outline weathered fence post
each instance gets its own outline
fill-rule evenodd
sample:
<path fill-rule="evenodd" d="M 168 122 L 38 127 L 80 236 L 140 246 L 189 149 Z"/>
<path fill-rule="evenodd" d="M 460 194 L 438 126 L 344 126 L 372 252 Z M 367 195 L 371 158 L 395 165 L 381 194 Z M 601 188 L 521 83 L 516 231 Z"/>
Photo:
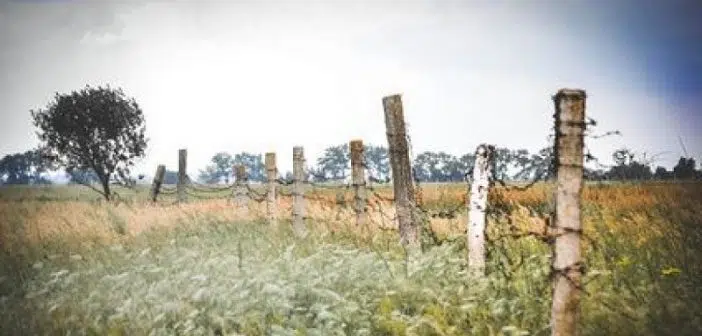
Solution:
<path fill-rule="evenodd" d="M 177 183 L 177 199 L 178 203 L 186 202 L 187 200 L 186 188 L 187 178 L 186 168 L 187 158 L 187 149 L 180 149 L 179 152 L 178 180 Z"/>
<path fill-rule="evenodd" d="M 158 165 L 152 184 L 151 193 L 151 198 L 153 202 L 157 202 L 157 197 L 160 192 L 160 189 L 163 182 L 163 180 L 165 176 L 165 165 Z"/>
<path fill-rule="evenodd" d="M 248 196 L 248 180 L 246 171 L 246 167 L 243 165 L 235 165 L 233 169 L 235 173 L 235 182 L 233 188 L 233 196 L 235 205 L 242 215 L 247 215 L 249 197 Z"/>
<path fill-rule="evenodd" d="M 265 154 L 265 163 L 267 178 L 267 192 L 266 196 L 267 216 L 270 224 L 274 224 L 276 221 L 277 212 L 276 193 L 276 180 L 277 176 L 276 157 L 276 153 L 270 152 Z"/>
<path fill-rule="evenodd" d="M 365 172 L 364 149 L 362 140 L 354 140 L 349 143 L 352 171 L 352 183 L 354 190 L 354 209 L 356 216 L 356 226 L 364 225 L 367 221 L 367 200 L 365 187 L 366 183 L 365 178 Z"/>
<path fill-rule="evenodd" d="M 494 156 L 494 147 L 482 143 L 476 150 L 476 158 L 473 170 L 473 180 L 471 184 L 469 207 L 469 216 L 467 228 L 467 238 L 469 269 L 470 276 L 479 277 L 484 276 L 486 251 L 485 246 L 486 214 L 491 175 Z"/>
<path fill-rule="evenodd" d="M 306 229 L 304 221 L 305 217 L 304 190 L 305 173 L 304 168 L 305 161 L 304 156 L 303 147 L 299 146 L 293 147 L 293 188 L 292 192 L 293 198 L 293 205 L 292 209 L 293 221 L 293 230 L 297 236 L 301 237 L 306 235 Z"/>
<path fill-rule="evenodd" d="M 401 239 L 401 243 L 405 246 L 416 248 L 419 247 L 418 224 L 413 207 L 415 204 L 415 195 L 412 180 L 411 164 L 409 157 L 409 152 L 401 95 L 392 95 L 382 98 L 384 110 L 386 129 L 394 190 L 394 197 Z"/>
<path fill-rule="evenodd" d="M 557 188 L 555 198 L 555 216 L 550 233 L 555 236 L 552 266 L 554 276 L 551 326 L 553 335 L 576 335 L 580 311 L 580 290 L 583 267 L 581 256 L 581 214 L 580 201 L 583 182 L 583 156 L 585 120 L 585 108 L 586 94 L 584 90 L 560 89 L 553 98 L 555 105 L 555 152 Z"/>

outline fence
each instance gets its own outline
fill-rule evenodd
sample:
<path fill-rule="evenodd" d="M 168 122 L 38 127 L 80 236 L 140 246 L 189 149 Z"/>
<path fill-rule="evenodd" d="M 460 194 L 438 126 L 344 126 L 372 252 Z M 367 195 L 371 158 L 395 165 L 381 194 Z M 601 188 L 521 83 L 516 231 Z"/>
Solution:
<path fill-rule="evenodd" d="M 303 237 L 308 233 L 305 201 L 315 199 L 305 191 L 310 187 L 353 191 L 353 208 L 356 226 L 362 227 L 370 224 L 369 207 L 374 204 L 385 218 L 398 224 L 401 243 L 411 252 L 423 246 L 423 239 L 432 234 L 428 224 L 428 217 L 453 216 L 462 210 L 470 213 L 466 223 L 466 236 L 470 275 L 478 282 L 485 273 L 487 215 L 499 213 L 509 216 L 509 211 L 497 204 L 488 204 L 488 197 L 495 182 L 516 190 L 525 190 L 533 186 L 543 175 L 524 186 L 509 186 L 493 177 L 494 145 L 480 144 L 476 150 L 476 161 L 472 173 L 472 182 L 466 190 L 467 203 L 455 208 L 442 210 L 433 213 L 422 206 L 423 198 L 421 184 L 414 177 L 410 162 L 411 142 L 406 130 L 401 95 L 383 97 L 383 104 L 393 186 L 392 197 L 383 196 L 371 185 L 367 183 L 364 172 L 367 168 L 364 159 L 363 140 L 350 140 L 352 180 L 349 185 L 319 185 L 307 179 L 303 146 L 293 147 L 293 178 L 289 182 L 278 175 L 274 153 L 265 153 L 266 187 L 263 193 L 249 187 L 244 166 L 234 166 L 236 178 L 234 184 L 218 187 L 196 183 L 186 173 L 187 150 L 179 150 L 178 184 L 174 190 L 162 186 L 165 168 L 162 164 L 158 166 L 152 186 L 151 199 L 155 202 L 159 194 L 176 194 L 178 203 L 188 202 L 188 196 L 197 197 L 192 191 L 218 193 L 230 189 L 237 210 L 245 212 L 250 201 L 266 202 L 266 218 L 271 223 L 276 223 L 280 216 L 278 205 L 279 197 L 292 197 L 292 228 L 296 235 Z M 581 226 L 580 197 L 583 184 L 584 131 L 592 122 L 585 122 L 585 91 L 579 90 L 561 89 L 553 97 L 555 107 L 554 138 L 554 156 L 549 168 L 556 174 L 555 202 L 551 213 L 543 213 L 539 216 L 546 224 L 542 232 L 524 231 L 511 227 L 509 236 L 515 238 L 535 236 L 553 245 L 552 276 L 554 285 L 551 322 L 553 335 L 571 335 L 576 333 L 580 295 L 583 290 L 581 283 L 584 270 L 581 253 Z M 394 202 L 396 216 L 388 217 L 380 206 L 384 202 Z M 291 192 L 287 193 L 282 189 L 292 186 Z M 337 205 L 345 201 L 337 198 Z M 368 180 L 379 180 L 371 176 Z"/>

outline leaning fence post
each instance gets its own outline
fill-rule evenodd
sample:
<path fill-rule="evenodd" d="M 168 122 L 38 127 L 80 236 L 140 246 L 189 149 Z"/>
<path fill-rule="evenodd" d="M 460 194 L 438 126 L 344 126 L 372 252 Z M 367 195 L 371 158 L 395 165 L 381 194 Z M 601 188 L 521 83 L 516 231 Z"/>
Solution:
<path fill-rule="evenodd" d="M 163 182 L 163 180 L 165 176 L 165 165 L 158 165 L 152 184 L 151 193 L 151 199 L 154 203 L 155 202 L 157 201 L 157 197 L 160 192 L 160 189 Z"/>
<path fill-rule="evenodd" d="M 276 159 L 276 155 L 273 151 L 265 154 L 265 164 L 267 176 L 267 184 L 268 190 L 266 196 L 267 216 L 270 224 L 274 224 L 276 220 L 277 211 L 276 194 L 276 182 L 277 174 Z"/>
<path fill-rule="evenodd" d="M 177 183 L 177 201 L 180 203 L 187 201 L 186 187 L 187 179 L 186 167 L 187 159 L 187 149 L 180 149 L 179 152 L 178 178 Z"/>
<path fill-rule="evenodd" d="M 293 198 L 293 205 L 292 209 L 293 221 L 293 229 L 296 235 L 300 237 L 306 235 L 306 229 L 304 221 L 305 217 L 304 196 L 304 184 L 305 178 L 304 165 L 305 161 L 304 156 L 303 147 L 299 146 L 293 147 L 293 188 L 292 192 Z"/>
<path fill-rule="evenodd" d="M 583 158 L 586 92 L 582 90 L 560 89 L 553 98 L 555 105 L 555 150 L 557 187 L 555 198 L 555 217 L 550 231 L 555 238 L 553 250 L 552 267 L 554 274 L 551 324 L 552 335 L 576 335 L 580 311 L 580 294 L 581 278 L 583 274 L 583 262 L 581 256 L 581 236 L 582 231 L 580 202 L 583 183 Z"/>
<path fill-rule="evenodd" d="M 386 96 L 382 99 L 385 117 L 386 131 L 389 148 L 389 153 L 394 191 L 394 197 L 397 216 L 399 223 L 399 228 L 402 245 L 416 248 L 419 247 L 418 222 L 413 207 L 415 203 L 415 194 L 413 189 L 411 167 L 409 156 L 409 152 L 401 95 Z"/>
<path fill-rule="evenodd" d="M 249 199 L 248 196 L 248 180 L 246 172 L 246 167 L 243 165 L 234 165 L 235 181 L 233 189 L 233 196 L 235 205 L 238 211 L 239 211 L 243 214 L 246 214 Z"/>
<path fill-rule="evenodd" d="M 476 148 L 476 158 L 473 170 L 473 180 L 471 184 L 469 207 L 469 216 L 467 228 L 468 263 L 470 276 L 479 277 L 484 277 L 486 252 L 485 245 L 486 215 L 487 206 L 492 170 L 492 163 L 494 156 L 493 146 L 482 144 Z"/>
<path fill-rule="evenodd" d="M 367 200 L 365 186 L 366 185 L 365 176 L 364 148 L 362 140 L 352 140 L 349 145 L 351 157 L 352 175 L 352 183 L 354 190 L 354 209 L 356 216 L 356 226 L 364 225 L 367 221 Z"/>

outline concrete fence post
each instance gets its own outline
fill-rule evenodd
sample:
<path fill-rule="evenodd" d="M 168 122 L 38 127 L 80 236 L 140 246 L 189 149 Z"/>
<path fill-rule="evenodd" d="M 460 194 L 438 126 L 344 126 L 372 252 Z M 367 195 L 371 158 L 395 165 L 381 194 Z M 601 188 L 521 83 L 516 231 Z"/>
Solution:
<path fill-rule="evenodd" d="M 292 192 L 293 198 L 292 217 L 293 215 L 293 230 L 298 237 L 302 237 L 306 235 L 305 216 L 304 184 L 306 179 L 304 166 L 305 162 L 303 147 L 297 146 L 293 148 L 293 188 Z"/>
<path fill-rule="evenodd" d="M 366 224 L 368 215 L 367 210 L 367 200 L 365 175 L 364 148 L 362 140 L 352 140 L 349 145 L 351 157 L 352 175 L 352 182 L 354 193 L 354 209 L 356 216 L 356 225 L 358 226 Z"/>
<path fill-rule="evenodd" d="M 267 213 L 267 217 L 270 224 L 275 224 L 277 215 L 276 187 L 277 172 L 276 161 L 276 153 L 270 152 L 265 154 L 265 162 L 267 181 L 266 207 Z"/>
<path fill-rule="evenodd" d="M 165 175 L 165 165 L 158 165 L 152 184 L 151 190 L 150 197 L 153 202 L 157 202 L 157 197 L 160 192 L 160 189 L 162 185 Z"/>
<path fill-rule="evenodd" d="M 409 157 L 409 150 L 401 96 L 399 95 L 393 95 L 382 98 L 384 110 L 386 130 L 394 191 L 394 197 L 397 216 L 399 223 L 399 227 L 401 242 L 404 246 L 415 248 L 419 247 L 418 223 L 413 207 L 416 203 L 415 198 L 414 187 L 412 183 L 412 176 L 411 165 Z"/>
<path fill-rule="evenodd" d="M 179 149 L 179 158 L 177 188 L 177 199 L 178 203 L 182 203 L 187 201 L 186 186 L 187 182 L 187 174 L 186 170 L 187 166 L 186 167 L 187 161 L 187 149 Z"/>
<path fill-rule="evenodd" d="M 553 250 L 552 267 L 554 274 L 551 326 L 552 335 L 578 335 L 577 327 L 580 315 L 581 278 L 583 274 L 583 262 L 581 254 L 581 195 L 583 183 L 583 156 L 585 121 L 585 111 L 586 93 L 582 90 L 560 89 L 553 98 L 555 105 L 555 128 L 556 132 L 555 143 L 556 175 L 555 216 L 550 230 L 555 239 Z"/>

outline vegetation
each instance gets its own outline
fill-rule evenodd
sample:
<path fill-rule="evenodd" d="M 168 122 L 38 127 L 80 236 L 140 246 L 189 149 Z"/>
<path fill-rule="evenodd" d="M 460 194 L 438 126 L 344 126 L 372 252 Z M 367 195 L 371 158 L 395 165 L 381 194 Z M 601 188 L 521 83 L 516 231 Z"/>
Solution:
<path fill-rule="evenodd" d="M 606 170 L 585 168 L 585 178 L 594 181 L 612 180 L 619 181 L 638 180 L 689 180 L 702 179 L 702 169 L 697 171 L 695 159 L 682 157 L 672 170 L 668 170 L 664 167 L 658 166 L 653 170 L 654 159 L 646 157 L 645 152 L 641 159 L 637 159 L 637 155 L 624 147 L 612 153 L 614 164 Z M 512 149 L 497 147 L 495 151 L 494 177 L 504 181 L 525 181 L 537 178 L 549 179 L 553 152 L 551 148 L 544 148 L 533 154 L 525 149 Z M 459 157 L 445 152 L 426 151 L 417 154 L 413 162 L 413 171 L 417 180 L 423 182 L 458 182 L 463 180 L 474 164 L 475 158 L 474 153 L 463 154 Z M 238 164 L 245 165 L 250 181 L 264 181 L 265 177 L 262 156 L 244 152 L 232 156 L 225 152 L 219 152 L 212 157 L 210 165 L 200 172 L 200 180 L 207 183 L 223 182 L 228 183 L 233 176 L 232 166 Z M 319 182 L 346 180 L 350 174 L 350 154 L 347 143 L 328 147 L 322 153 L 314 165 L 308 167 L 309 179 Z M 390 170 L 387 147 L 369 144 L 364 146 L 364 150 L 368 179 L 374 183 L 390 181 Z M 589 162 L 595 159 L 588 156 Z"/>
<path fill-rule="evenodd" d="M 410 259 L 398 241 L 391 188 L 372 185 L 367 226 L 354 226 L 350 187 L 330 184 L 307 193 L 307 227 L 313 233 L 302 240 L 291 233 L 289 189 L 278 194 L 282 217 L 273 226 L 265 222 L 263 198 L 251 202 L 249 211 L 235 211 L 229 199 L 232 190 L 199 186 L 188 191 L 190 202 L 175 204 L 173 189 L 163 188 L 156 204 L 149 200 L 147 187 L 135 187 L 129 170 L 146 149 L 143 112 L 132 98 L 126 98 L 120 89 L 89 88 L 56 97 L 45 109 L 31 112 L 43 146 L 36 150 L 4 156 L 0 162 L 0 197 L 0 325 L 7 334 L 169 335 L 174 334 L 203 335 L 537 335 L 549 334 L 552 250 L 546 233 L 554 186 L 546 181 L 523 190 L 496 186 L 489 195 L 486 279 L 470 279 L 466 265 L 466 186 L 461 183 L 476 161 L 472 152 L 459 157 L 443 152 L 420 152 L 412 163 L 418 202 L 423 213 L 421 255 Z M 613 153 L 614 166 L 584 172 L 589 182 L 583 192 L 586 273 L 580 330 L 585 335 L 697 335 L 702 333 L 702 190 L 696 180 L 702 177 L 693 158 L 681 157 L 676 167 L 651 169 L 654 161 L 623 148 Z M 553 149 L 546 148 L 534 153 L 497 147 L 493 175 L 501 181 L 551 180 Z M 229 182 L 235 165 L 245 165 L 249 181 L 266 180 L 261 154 L 218 152 L 198 177 L 205 183 Z M 310 181 L 346 180 L 349 174 L 349 145 L 344 144 L 328 147 L 308 171 Z M 371 182 L 389 182 L 390 174 L 387 148 L 366 144 L 366 168 Z M 73 186 L 28 186 L 46 182 L 44 172 L 64 168 L 72 183 L 90 186 L 103 196 L 104 201 Z M 164 183 L 174 184 L 178 173 L 167 170 Z M 606 180 L 647 181 L 642 183 L 602 183 Z M 113 199 L 117 189 L 122 197 Z"/>
<path fill-rule="evenodd" d="M 41 157 L 41 153 L 37 150 L 25 151 L 27 152 L 7 155 L 0 160 L 0 183 L 9 184 L 50 184 L 51 182 L 46 178 L 42 174 L 49 170 L 50 166 L 48 162 Z"/>
<path fill-rule="evenodd" d="M 143 157 L 147 144 L 145 133 L 143 112 L 133 98 L 127 98 L 121 90 L 108 87 L 93 88 L 87 85 L 84 89 L 66 94 L 56 94 L 53 101 L 48 104 L 46 108 L 31 112 L 34 123 L 38 130 L 37 134 L 42 144 L 41 151 L 44 159 L 64 169 L 71 175 L 76 171 L 91 172 L 96 175 L 102 187 L 102 191 L 95 189 L 103 195 L 108 201 L 112 195 L 110 188 L 111 182 L 131 182 L 130 169 L 134 164 L 134 160 Z M 91 183 L 86 183 L 82 178 L 72 180 L 92 187 Z"/>
<path fill-rule="evenodd" d="M 122 203 L 106 203 L 73 186 L 28 187 L 17 186 L 0 188 L 0 247 L 0 324 L 8 334 L 174 335 L 319 335 L 352 334 L 381 335 L 543 335 L 549 333 L 550 304 L 549 247 L 537 237 L 511 238 L 505 216 L 490 217 L 488 277 L 484 283 L 467 282 L 463 231 L 467 214 L 463 210 L 454 218 L 431 218 L 436 244 L 408 265 L 388 217 L 393 217 L 391 203 L 373 200 L 372 223 L 368 228 L 354 228 L 349 208 L 335 204 L 337 190 L 319 189 L 309 203 L 310 228 L 315 233 L 302 240 L 294 238 L 285 219 L 279 227 L 270 227 L 258 219 L 263 206 L 252 205 L 251 217 L 240 217 L 224 199 L 197 201 L 178 206 L 165 197 L 156 206 L 147 202 L 147 189 L 125 190 Z M 584 335 L 696 335 L 702 331 L 702 229 L 702 189 L 697 182 L 680 183 L 588 184 L 583 192 L 587 271 L 581 330 Z M 527 210 L 549 205 L 551 185 L 541 184 L 525 191 L 497 188 L 490 201 L 509 210 L 514 225 L 538 231 L 542 223 Z M 423 184 L 423 208 L 437 210 L 464 204 L 465 184 Z M 284 213 L 289 210 L 289 198 L 280 201 Z M 390 188 L 376 190 L 383 195 L 391 195 Z"/>

